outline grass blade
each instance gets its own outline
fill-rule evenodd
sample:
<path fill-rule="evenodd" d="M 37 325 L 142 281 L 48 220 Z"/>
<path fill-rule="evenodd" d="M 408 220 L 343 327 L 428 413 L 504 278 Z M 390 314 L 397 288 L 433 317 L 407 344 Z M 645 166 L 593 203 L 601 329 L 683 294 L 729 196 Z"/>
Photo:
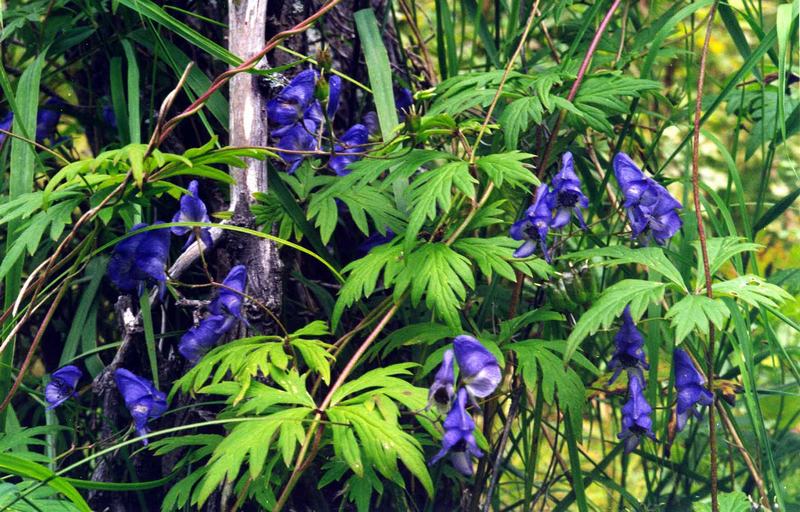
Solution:
<path fill-rule="evenodd" d="M 355 13 L 355 22 L 363 47 L 371 88 L 373 92 L 376 109 L 383 138 L 388 141 L 391 137 L 392 132 L 399 123 L 396 111 L 393 91 L 391 70 L 387 52 L 381 37 L 378 24 L 372 9 L 364 9 Z"/>

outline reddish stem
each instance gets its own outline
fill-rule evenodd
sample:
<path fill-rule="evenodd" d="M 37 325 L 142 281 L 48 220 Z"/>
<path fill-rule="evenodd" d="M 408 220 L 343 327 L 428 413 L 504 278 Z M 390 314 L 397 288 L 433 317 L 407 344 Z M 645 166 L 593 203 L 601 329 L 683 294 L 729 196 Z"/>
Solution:
<path fill-rule="evenodd" d="M 596 50 L 600 40 L 606 29 L 614 13 L 619 6 L 622 0 L 615 0 L 601 22 L 591 42 L 577 74 L 576 79 L 571 88 L 566 101 L 572 102 L 576 96 L 585 75 L 588 70 L 591 60 Z M 565 117 L 566 111 L 562 109 L 551 132 L 548 142 L 539 164 L 538 177 L 541 181 L 545 171 L 548 158 L 553 146 L 564 117 Z"/>

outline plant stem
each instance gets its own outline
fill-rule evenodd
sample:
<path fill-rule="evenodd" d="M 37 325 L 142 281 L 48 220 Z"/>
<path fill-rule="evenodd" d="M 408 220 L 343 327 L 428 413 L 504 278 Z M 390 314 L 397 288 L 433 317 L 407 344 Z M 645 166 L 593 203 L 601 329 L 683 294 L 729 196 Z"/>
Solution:
<path fill-rule="evenodd" d="M 714 1 L 710 9 L 703 47 L 701 53 L 696 93 L 693 140 L 692 149 L 692 181 L 694 208 L 697 222 L 699 242 L 701 249 L 705 279 L 706 294 L 709 298 L 713 298 L 712 284 L 706 236 L 701 210 L 699 183 L 699 146 L 700 124 L 702 113 L 702 103 L 707 57 L 713 21 L 718 2 Z M 715 408 L 712 403 L 708 414 L 709 429 L 711 506 L 712 512 L 719 512 L 718 491 L 718 460 L 715 415 Z M 707 383 L 708 389 L 713 395 L 715 338 L 715 330 L 712 324 L 709 329 L 709 338 L 706 356 L 707 364 Z"/>
<path fill-rule="evenodd" d="M 330 404 L 336 391 L 344 384 L 360 358 L 372 344 L 383 329 L 397 312 L 401 302 L 397 302 L 390 308 L 353 355 L 323 400 L 316 413 L 296 460 L 295 467 L 272 512 L 278 512 L 284 507 L 293 489 L 309 462 L 316 453 L 313 449 L 308 461 L 305 460 L 305 456 L 308 451 L 312 438 L 320 425 L 323 414 Z"/>
<path fill-rule="evenodd" d="M 576 79 L 571 88 L 567 97 L 567 101 L 572 102 L 576 96 L 585 75 L 589 67 L 590 62 L 596 50 L 600 40 L 607 27 L 610 22 L 612 16 L 620 4 L 622 0 L 615 0 L 601 22 L 591 42 L 577 74 Z M 537 177 L 541 180 L 543 178 L 549 156 L 566 112 L 565 110 L 561 110 L 557 118 L 540 161 Z"/>

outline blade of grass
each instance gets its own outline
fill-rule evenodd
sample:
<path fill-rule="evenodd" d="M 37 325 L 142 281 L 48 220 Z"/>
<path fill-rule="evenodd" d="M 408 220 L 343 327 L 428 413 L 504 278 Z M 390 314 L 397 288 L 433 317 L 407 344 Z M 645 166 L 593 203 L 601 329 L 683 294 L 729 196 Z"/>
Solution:
<path fill-rule="evenodd" d="M 105 264 L 104 260 L 97 258 L 87 266 L 86 273 L 90 278 L 89 282 L 83 290 L 79 304 L 72 318 L 72 323 L 61 353 L 59 366 L 64 366 L 75 357 L 78 348 L 78 344 L 84 332 L 86 323 L 90 308 L 94 302 L 100 285 L 105 272 Z"/>
<path fill-rule="evenodd" d="M 140 298 L 140 307 L 145 337 L 148 359 L 151 367 L 152 379 L 155 386 L 158 390 L 159 385 L 155 335 L 154 333 L 151 308 L 148 293 L 141 293 Z"/>
<path fill-rule="evenodd" d="M 355 13 L 355 22 L 362 45 L 373 95 L 382 135 L 387 142 L 398 123 L 393 90 L 391 69 L 387 52 L 381 37 L 377 20 L 372 9 L 364 9 Z"/>
<path fill-rule="evenodd" d="M 123 39 L 121 42 L 127 61 L 127 99 L 130 142 L 136 144 L 141 143 L 140 117 L 140 87 L 139 89 L 140 77 L 139 68 L 133 48 L 129 40 Z"/>
<path fill-rule="evenodd" d="M 745 394 L 745 403 L 752 428 L 759 446 L 760 455 L 766 460 L 770 487 L 781 510 L 786 510 L 784 486 L 780 481 L 771 444 L 766 429 L 762 412 L 757 397 L 755 374 L 756 369 L 753 363 L 753 342 L 748 324 L 735 302 L 731 299 L 724 299 L 724 301 L 730 310 L 734 328 L 735 335 L 729 337 L 739 355 L 732 358 L 739 367 Z"/>
<path fill-rule="evenodd" d="M 223 47 L 200 34 L 185 24 L 177 20 L 164 11 L 162 8 L 150 0 L 119 0 L 120 4 L 132 10 L 142 16 L 148 18 L 212 56 L 232 66 L 239 66 L 243 61 L 237 56 L 231 53 Z"/>
<path fill-rule="evenodd" d="M 775 44 L 777 36 L 774 26 L 765 36 L 756 50 L 752 53 L 750 57 L 726 84 L 720 92 L 705 110 L 703 115 L 700 120 L 700 126 L 702 126 L 734 89 L 738 83 L 747 76 L 768 50 Z M 663 161 L 661 166 L 656 174 L 660 174 L 664 169 L 683 149 L 693 135 L 693 127 L 683 138 L 667 159 Z"/>
<path fill-rule="evenodd" d="M 110 61 L 109 67 L 111 100 L 120 139 L 123 145 L 129 144 L 131 139 L 130 130 L 130 125 L 128 119 L 128 114 L 122 76 L 122 61 L 120 57 L 113 57 Z"/>
<path fill-rule="evenodd" d="M 16 107 L 13 125 L 13 131 L 28 137 L 35 136 L 39 98 L 40 79 L 45 62 L 46 51 L 42 51 L 39 55 L 25 70 L 19 79 L 14 97 Z M 36 156 L 34 149 L 27 142 L 14 138 L 11 142 L 8 199 L 10 201 L 33 190 L 34 171 Z M 20 290 L 21 275 L 24 262 L 24 257 L 15 263 L 5 277 L 4 308 L 11 308 Z M 11 385 L 11 369 L 13 361 L 15 343 L 13 340 L 0 357 L 0 396 L 7 396 Z M 8 223 L 6 234 L 6 254 L 17 238 L 13 234 L 19 225 L 18 221 Z M 0 411 L 0 425 L 4 424 L 4 415 Z M 13 322 L 12 318 L 7 324 Z"/>
<path fill-rule="evenodd" d="M 588 512 L 589 509 L 586 498 L 583 475 L 580 463 L 580 455 L 577 447 L 576 434 L 572 426 L 572 422 L 570 418 L 571 412 L 567 412 L 564 423 L 565 427 L 565 438 L 568 449 L 573 491 L 577 501 L 578 509 L 582 512 Z"/>

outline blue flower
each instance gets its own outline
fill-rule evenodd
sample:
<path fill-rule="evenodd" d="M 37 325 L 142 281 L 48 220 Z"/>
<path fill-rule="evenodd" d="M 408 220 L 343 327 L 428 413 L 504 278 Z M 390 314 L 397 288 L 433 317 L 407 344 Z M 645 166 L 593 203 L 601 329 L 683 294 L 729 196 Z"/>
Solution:
<path fill-rule="evenodd" d="M 644 388 L 645 386 L 643 377 L 637 373 L 629 373 L 628 394 L 628 400 L 624 405 L 622 409 L 622 431 L 618 435 L 619 440 L 624 440 L 625 452 L 629 453 L 637 447 L 642 437 L 646 436 L 652 440 L 656 439 L 652 429 L 652 408 L 648 403 L 644 394 Z"/>
<path fill-rule="evenodd" d="M 172 222 L 210 222 L 205 203 L 199 197 L 199 185 L 197 180 L 192 180 L 188 186 L 189 194 L 181 197 L 179 211 L 175 213 Z M 193 228 L 180 226 L 170 228 L 173 235 L 182 236 L 191 233 L 186 242 L 184 249 L 190 246 L 195 240 Z M 210 233 L 210 228 L 204 227 L 200 229 L 199 236 L 206 248 L 210 248 L 213 243 Z"/>
<path fill-rule="evenodd" d="M 273 99 L 267 103 L 267 109 L 268 119 L 273 123 L 279 126 L 289 126 L 301 119 L 314 100 L 314 91 L 318 73 L 314 70 L 309 69 L 301 72 L 293 78 L 289 84 Z"/>
<path fill-rule="evenodd" d="M 52 409 L 58 406 L 76 394 L 76 385 L 82 375 L 81 370 L 72 365 L 68 365 L 59 369 L 52 373 L 51 378 L 45 388 L 45 399 L 48 404 L 47 410 Z"/>
<path fill-rule="evenodd" d="M 449 453 L 453 466 L 460 472 L 466 476 L 473 475 L 472 463 L 470 455 L 480 458 L 483 454 L 477 445 L 474 435 L 475 423 L 466 410 L 467 394 L 465 389 L 461 388 L 443 424 L 444 432 L 441 449 L 431 460 L 428 464 L 433 465 Z"/>
<path fill-rule="evenodd" d="M 574 213 L 578 220 L 581 227 L 586 228 L 581 209 L 588 206 L 588 200 L 581 190 L 580 181 L 574 170 L 574 161 L 571 152 L 563 154 L 561 170 L 554 176 L 551 185 L 543 184 L 538 187 L 533 204 L 527 210 L 524 217 L 512 225 L 510 229 L 510 236 L 516 240 L 524 241 L 523 245 L 516 250 L 513 256 L 519 258 L 524 258 L 533 254 L 537 245 L 537 236 L 546 261 L 551 262 L 546 239 L 550 229 L 560 229 L 567 225 Z"/>
<path fill-rule="evenodd" d="M 227 318 L 227 323 L 224 328 L 223 332 L 227 331 L 233 323 L 233 318 L 245 321 L 242 316 L 241 307 L 244 299 L 243 294 L 246 286 L 247 276 L 247 269 L 245 265 L 235 265 L 229 272 L 223 282 L 224 287 L 221 287 L 219 294 L 210 304 L 208 309 L 215 315 L 225 315 Z"/>
<path fill-rule="evenodd" d="M 285 151 L 277 151 L 278 154 L 288 166 L 287 171 L 291 175 L 302 162 L 306 155 L 302 153 L 296 153 L 302 151 L 310 152 L 318 149 L 316 136 L 317 124 L 308 118 L 302 121 L 273 132 L 273 136 L 279 139 L 275 147 Z"/>
<path fill-rule="evenodd" d="M 663 245 L 675 234 L 679 231 L 682 225 L 682 221 L 677 211 L 682 208 L 681 203 L 671 196 L 664 187 L 651 178 L 646 176 L 625 153 L 619 153 L 614 157 L 613 165 L 616 178 L 625 198 L 624 206 L 627 211 L 632 230 L 632 238 L 640 238 L 643 243 L 647 243 L 648 239 L 652 237 L 658 244 Z"/>
<path fill-rule="evenodd" d="M 5 117 L 0 120 L 0 129 L 7 131 L 11 131 L 12 126 L 14 117 L 13 112 L 9 112 Z M 6 133 L 0 133 L 0 148 L 2 146 L 7 137 Z"/>
<path fill-rule="evenodd" d="M 555 213 L 550 224 L 550 229 L 559 229 L 567 225 L 574 212 L 582 228 L 586 228 L 581 209 L 588 207 L 588 199 L 582 192 L 579 179 L 574 170 L 574 161 L 571 152 L 566 152 L 562 158 L 562 168 L 553 178 L 551 183 L 553 188 L 551 199 L 551 206 Z"/>
<path fill-rule="evenodd" d="M 525 242 L 512 254 L 516 258 L 526 258 L 533 254 L 537 246 L 537 236 L 542 248 L 546 261 L 550 261 L 547 246 L 546 238 L 550 228 L 550 223 L 552 216 L 552 210 L 550 206 L 549 193 L 547 185 L 541 185 L 537 190 L 534 202 L 526 211 L 524 217 L 512 225 L 509 232 L 512 239 Z"/>
<path fill-rule="evenodd" d="M 166 395 L 154 387 L 152 382 L 136 375 L 123 368 L 117 368 L 114 374 L 114 379 L 118 388 L 133 419 L 137 435 L 143 436 L 150 432 L 147 423 L 150 419 L 159 418 L 167 409 Z M 145 437 L 142 444 L 147 445 L 148 441 Z"/>
<path fill-rule="evenodd" d="M 178 350 L 183 356 L 193 364 L 197 363 L 201 357 L 215 345 L 231 325 L 227 320 L 225 315 L 216 314 L 206 317 L 196 326 L 188 330 L 182 337 L 179 343 Z"/>
<path fill-rule="evenodd" d="M 361 124 L 355 124 L 342 136 L 338 144 L 334 145 L 334 155 L 329 159 L 328 167 L 340 176 L 345 176 L 351 172 L 348 166 L 352 163 L 360 160 L 361 156 L 353 154 L 364 152 L 365 148 L 363 147 L 368 141 L 369 133 L 366 127 Z"/>
<path fill-rule="evenodd" d="M 611 385 L 616 380 L 623 369 L 627 370 L 629 374 L 635 372 L 643 376 L 643 370 L 649 369 L 649 365 L 646 360 L 646 355 L 643 348 L 645 339 L 634 323 L 630 313 L 630 307 L 627 305 L 622 315 L 623 323 L 620 329 L 614 338 L 616 349 L 608 366 L 609 370 L 614 370 L 614 374 L 607 384 Z"/>
<path fill-rule="evenodd" d="M 40 142 L 52 138 L 55 133 L 61 114 L 61 108 L 63 103 L 60 99 L 50 97 L 45 103 L 43 107 L 39 109 L 37 116 L 36 135 L 36 140 Z"/>
<path fill-rule="evenodd" d="M 166 262 L 169 251 L 170 231 L 166 229 L 157 229 L 138 233 L 118 243 L 115 247 L 109 263 L 107 273 L 116 286 L 123 292 L 143 291 L 145 285 L 154 283 L 158 285 L 162 298 L 165 290 L 167 277 L 165 272 Z M 130 232 L 136 232 L 146 227 L 145 223 L 134 225 Z M 153 225 L 164 224 L 159 221 Z"/>
<path fill-rule="evenodd" d="M 454 354 L 453 350 L 444 351 L 442 363 L 435 376 L 434 381 L 429 390 L 428 407 L 435 406 L 441 414 L 445 414 L 449 408 L 454 395 Z"/>
<path fill-rule="evenodd" d="M 101 110 L 101 115 L 102 119 L 107 126 L 115 130 L 118 128 L 117 123 L 116 116 L 113 109 L 111 105 L 104 105 Z"/>
<path fill-rule="evenodd" d="M 38 110 L 35 137 L 36 141 L 40 143 L 53 136 L 60 119 L 62 100 L 50 97 L 45 103 L 43 107 Z M 0 122 L 0 129 L 11 131 L 13 123 L 14 116 L 13 112 L 9 112 Z M 0 147 L 8 136 L 6 134 L 0 133 Z"/>
<path fill-rule="evenodd" d="M 460 370 L 460 378 L 466 389 L 472 397 L 484 398 L 492 393 L 500 383 L 502 376 L 501 369 L 495 356 L 490 352 L 475 338 L 468 335 L 459 335 L 453 342 L 455 357 Z"/>
<path fill-rule="evenodd" d="M 342 90 L 342 78 L 336 75 L 332 75 L 329 79 L 328 84 L 329 89 L 327 106 L 326 111 L 328 118 L 332 119 L 338 109 Z"/>
<path fill-rule="evenodd" d="M 394 88 L 395 98 L 395 106 L 402 121 L 413 105 L 413 94 L 408 88 Z"/>
<path fill-rule="evenodd" d="M 359 245 L 358 250 L 361 254 L 366 254 L 376 247 L 388 243 L 392 241 L 396 235 L 391 229 L 387 227 L 385 235 L 378 232 L 371 234 L 363 243 Z"/>
<path fill-rule="evenodd" d="M 701 416 L 694 406 L 698 404 L 708 406 L 713 404 L 713 394 L 705 387 L 706 379 L 697 369 L 688 354 L 682 349 L 678 348 L 673 351 L 673 360 L 675 375 L 675 385 L 677 392 L 676 419 L 676 429 L 679 433 L 685 426 L 689 417 L 693 415 Z"/>

